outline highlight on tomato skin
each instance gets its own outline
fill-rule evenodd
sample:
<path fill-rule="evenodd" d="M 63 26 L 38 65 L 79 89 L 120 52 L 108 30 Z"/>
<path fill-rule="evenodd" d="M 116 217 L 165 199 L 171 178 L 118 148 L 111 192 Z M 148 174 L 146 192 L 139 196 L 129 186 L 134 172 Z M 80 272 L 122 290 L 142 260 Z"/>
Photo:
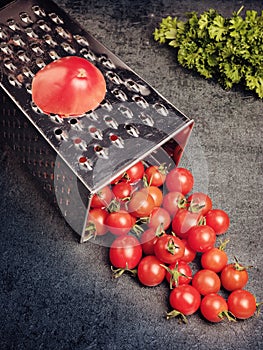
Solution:
<path fill-rule="evenodd" d="M 90 62 L 84 58 L 73 56 L 67 56 L 52 62 L 37 72 L 32 81 L 32 100 L 45 114 L 57 114 L 63 117 L 78 116 L 83 114 L 98 107 L 104 98 L 106 93 L 106 83 L 102 72 Z"/>

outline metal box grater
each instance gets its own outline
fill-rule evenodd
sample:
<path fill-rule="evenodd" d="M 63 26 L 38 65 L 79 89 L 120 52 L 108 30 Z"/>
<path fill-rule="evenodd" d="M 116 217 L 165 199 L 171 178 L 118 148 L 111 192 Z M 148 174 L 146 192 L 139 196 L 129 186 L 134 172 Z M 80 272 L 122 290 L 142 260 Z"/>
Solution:
<path fill-rule="evenodd" d="M 0 135 L 1 143 L 9 145 L 22 160 L 33 175 L 37 177 L 42 187 L 52 198 L 73 230 L 80 236 L 80 243 L 86 240 L 85 230 L 91 199 L 93 195 L 140 160 L 144 160 L 145 164 L 162 164 L 177 165 L 192 129 L 193 122 L 162 96 L 109 50 L 73 20 L 59 7 L 51 1 L 31 0 L 16 0 L 5 4 L 0 10 L 1 103 L 0 122 Z M 52 61 L 70 55 L 83 57 L 90 61 L 100 69 L 106 79 L 107 89 L 105 98 L 96 110 L 90 111 L 78 117 L 70 118 L 62 118 L 57 115 L 45 115 L 31 100 L 31 82 L 36 72 Z M 174 148 L 178 150 L 175 156 L 171 157 Z"/>

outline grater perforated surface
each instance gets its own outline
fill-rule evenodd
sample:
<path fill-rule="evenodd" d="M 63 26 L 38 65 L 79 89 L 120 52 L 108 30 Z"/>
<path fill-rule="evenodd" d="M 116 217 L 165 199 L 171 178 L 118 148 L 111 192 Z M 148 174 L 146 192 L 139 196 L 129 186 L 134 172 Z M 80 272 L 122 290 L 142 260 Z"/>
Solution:
<path fill-rule="evenodd" d="M 56 5 L 50 1 L 25 1 L 17 0 L 1 9 L 0 37 L 1 73 L 2 71 L 1 85 L 47 142 L 60 156 L 90 191 L 96 191 L 137 161 L 142 159 L 174 136 L 181 129 L 192 122 L 176 108 L 167 101 L 156 91 L 117 57 L 85 31 Z M 31 100 L 31 85 L 32 79 L 36 72 L 52 61 L 70 55 L 75 55 L 86 58 L 101 70 L 106 80 L 107 88 L 105 99 L 95 111 L 90 111 L 79 117 L 63 119 L 57 115 L 45 115 Z"/>

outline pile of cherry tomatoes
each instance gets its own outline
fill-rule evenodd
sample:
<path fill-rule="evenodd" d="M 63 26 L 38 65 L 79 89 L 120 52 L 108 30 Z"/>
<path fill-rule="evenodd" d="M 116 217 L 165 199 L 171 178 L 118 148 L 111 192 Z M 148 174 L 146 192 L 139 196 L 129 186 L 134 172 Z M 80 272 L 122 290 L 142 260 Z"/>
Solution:
<path fill-rule="evenodd" d="M 225 248 L 227 241 L 222 242 L 220 246 L 216 246 L 218 236 L 226 233 L 230 224 L 229 216 L 224 210 L 212 208 L 212 199 L 206 194 L 201 192 L 192 192 L 194 181 L 192 173 L 186 168 L 175 167 L 168 169 L 164 164 L 147 166 L 140 161 L 111 183 L 93 196 L 87 223 L 87 234 L 91 237 L 109 234 L 114 238 L 109 248 L 109 258 L 114 277 L 120 277 L 125 271 L 133 274 L 143 286 L 154 287 L 166 281 L 170 289 L 169 296 L 169 302 L 172 310 L 165 315 L 168 319 L 179 315 L 185 323 L 188 316 L 198 311 L 209 322 L 219 322 L 225 319 L 232 321 L 239 319 L 246 319 L 254 315 L 260 303 L 256 302 L 255 296 L 244 288 L 248 280 L 248 267 L 241 265 L 236 261 L 229 263 Z M 199 260 L 200 269 L 193 273 L 190 263 Z M 222 296 L 222 289 L 229 294 L 227 298 Z"/>

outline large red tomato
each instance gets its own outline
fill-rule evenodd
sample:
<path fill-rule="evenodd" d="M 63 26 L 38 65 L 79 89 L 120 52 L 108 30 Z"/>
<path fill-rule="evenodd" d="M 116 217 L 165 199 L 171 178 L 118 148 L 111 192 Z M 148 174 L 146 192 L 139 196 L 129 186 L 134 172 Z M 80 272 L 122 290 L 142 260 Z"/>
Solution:
<path fill-rule="evenodd" d="M 106 89 L 106 84 L 102 73 L 91 63 L 87 60 L 83 58 L 75 56 L 68 56 L 52 62 L 39 71 L 37 73 L 33 79 L 32 86 L 32 98 L 35 104 L 44 112 L 48 114 L 53 113 L 65 117 L 76 115 L 80 115 L 88 111 L 96 108 L 105 97 Z"/>

